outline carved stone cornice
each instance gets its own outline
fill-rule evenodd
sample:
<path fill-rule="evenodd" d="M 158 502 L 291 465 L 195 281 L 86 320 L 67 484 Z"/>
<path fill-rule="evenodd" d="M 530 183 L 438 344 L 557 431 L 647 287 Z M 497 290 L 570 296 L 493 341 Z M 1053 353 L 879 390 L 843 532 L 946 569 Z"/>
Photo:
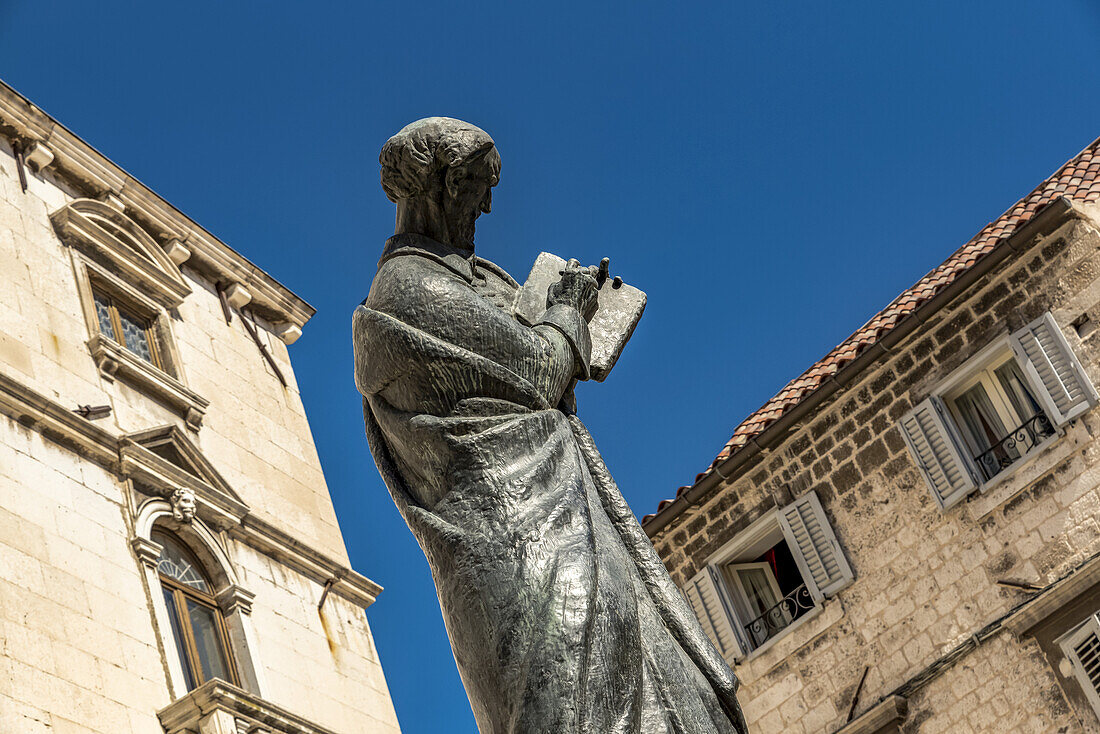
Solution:
<path fill-rule="evenodd" d="M 116 437 L 100 426 L 82 417 L 0 371 L 0 413 L 6 414 L 25 426 L 37 431 L 53 441 L 114 471 L 118 465 L 118 445 Z"/>
<path fill-rule="evenodd" d="M 131 541 L 131 545 L 140 562 L 145 565 L 155 569 L 158 563 L 161 554 L 163 550 L 163 546 L 151 540 L 141 537 L 134 537 Z"/>
<path fill-rule="evenodd" d="M 275 326 L 286 323 L 301 327 L 314 315 L 315 309 L 260 268 L 190 219 L 7 85 L 0 81 L 0 133 L 23 143 L 44 143 L 56 156 L 49 170 L 95 199 L 111 193 L 124 205 L 126 214 L 144 227 L 163 246 L 175 239 L 192 252 L 187 264 L 214 282 L 237 282 L 247 288 L 254 296 L 249 308 Z"/>
<path fill-rule="evenodd" d="M 219 592 L 216 596 L 216 601 L 224 614 L 229 615 L 238 610 L 245 614 L 251 614 L 252 606 L 255 594 L 238 585 L 231 585 Z"/>
<path fill-rule="evenodd" d="M 51 214 L 51 221 L 58 234 L 67 245 L 107 260 L 121 277 L 166 308 L 178 307 L 191 290 L 176 265 L 156 242 L 130 218 L 107 203 L 88 199 L 76 199 Z"/>
<path fill-rule="evenodd" d="M 195 490 L 199 503 L 199 514 L 214 527 L 227 530 L 230 535 L 295 569 L 320 584 L 335 579 L 332 592 L 366 609 L 382 591 L 381 586 L 336 560 L 314 549 L 271 522 L 251 514 L 244 503 L 164 459 L 127 437 L 118 437 L 0 371 L 0 411 L 55 442 L 109 469 L 121 478 L 134 477 L 163 490 L 186 486 Z"/>
<path fill-rule="evenodd" d="M 269 732 L 273 734 L 336 734 L 333 730 L 323 727 L 260 697 L 217 679 L 212 679 L 160 710 L 157 715 L 166 734 L 219 734 L 223 732 Z"/>

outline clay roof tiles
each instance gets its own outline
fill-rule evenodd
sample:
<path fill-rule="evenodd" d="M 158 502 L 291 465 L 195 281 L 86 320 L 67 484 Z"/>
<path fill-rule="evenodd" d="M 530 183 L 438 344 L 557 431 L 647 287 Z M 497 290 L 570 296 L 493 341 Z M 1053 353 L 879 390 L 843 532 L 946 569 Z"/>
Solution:
<path fill-rule="evenodd" d="M 1061 196 L 1083 203 L 1100 202 L 1100 138 L 1071 160 L 996 220 L 988 224 L 943 263 L 901 294 L 863 326 L 799 376 L 790 382 L 771 399 L 741 422 L 709 467 L 694 478 L 696 484 L 712 472 L 716 466 L 738 451 L 789 410 L 811 394 L 827 379 L 894 328 L 902 319 L 969 269 L 1001 240 L 1009 236 L 1029 220 L 1043 207 Z M 659 513 L 675 500 L 666 498 L 657 505 Z M 676 497 L 680 497 L 690 486 L 678 488 Z M 656 515 L 651 514 L 642 518 L 643 525 Z"/>

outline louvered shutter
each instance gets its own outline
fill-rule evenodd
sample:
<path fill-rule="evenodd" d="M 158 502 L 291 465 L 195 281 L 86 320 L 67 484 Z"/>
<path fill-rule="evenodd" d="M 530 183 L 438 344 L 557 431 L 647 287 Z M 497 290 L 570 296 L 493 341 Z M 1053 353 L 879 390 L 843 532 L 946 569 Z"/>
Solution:
<path fill-rule="evenodd" d="M 853 573 L 841 550 L 834 533 L 815 492 L 810 491 L 791 504 L 783 508 L 779 515 L 780 524 L 789 547 L 802 573 L 812 597 L 817 601 L 838 591 L 852 581 Z"/>
<path fill-rule="evenodd" d="M 1072 664 L 1075 677 L 1095 710 L 1100 716 L 1100 623 L 1094 614 L 1084 624 L 1061 643 L 1063 651 Z"/>
<path fill-rule="evenodd" d="M 1049 312 L 1012 335 L 1011 340 L 1013 351 L 1037 389 L 1055 425 L 1061 425 L 1075 418 L 1097 402 L 1096 391 L 1070 347 L 1063 333 Z"/>
<path fill-rule="evenodd" d="M 942 509 L 947 509 L 965 498 L 977 485 L 972 470 L 944 419 L 944 409 L 940 400 L 935 395 L 919 404 L 899 421 L 899 427 L 913 457 L 922 472 L 934 498 Z"/>
<path fill-rule="evenodd" d="M 684 590 L 684 595 L 706 633 L 722 656 L 728 661 L 741 657 L 743 653 L 728 610 L 718 584 L 722 583 L 717 570 L 709 566 L 703 569 L 689 582 Z"/>

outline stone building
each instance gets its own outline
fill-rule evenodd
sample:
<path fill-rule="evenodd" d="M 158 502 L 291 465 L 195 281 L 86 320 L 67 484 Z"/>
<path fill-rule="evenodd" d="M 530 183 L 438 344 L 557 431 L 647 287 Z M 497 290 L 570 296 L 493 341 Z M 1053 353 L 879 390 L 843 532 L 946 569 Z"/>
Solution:
<path fill-rule="evenodd" d="M 701 621 L 742 681 L 741 697 L 752 731 L 863 734 L 890 732 L 1100 732 L 1100 439 L 1096 386 L 1100 378 L 1100 140 L 1080 153 L 738 426 L 713 464 L 642 523 Z"/>
<path fill-rule="evenodd" d="M 364 611 L 382 589 L 351 569 L 286 349 L 314 312 L 306 302 L 163 200 L 7 86 L 0 84 L 0 732 L 18 734 L 86 732 L 251 733 L 398 732 L 398 725 Z"/>

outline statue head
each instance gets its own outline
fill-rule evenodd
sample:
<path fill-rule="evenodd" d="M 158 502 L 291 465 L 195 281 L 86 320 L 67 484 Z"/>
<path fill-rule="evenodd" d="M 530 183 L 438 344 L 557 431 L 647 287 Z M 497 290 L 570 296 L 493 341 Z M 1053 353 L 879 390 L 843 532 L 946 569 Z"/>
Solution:
<path fill-rule="evenodd" d="M 179 488 L 174 491 L 170 497 L 170 502 L 174 519 L 180 522 L 191 523 L 195 516 L 197 511 L 196 497 L 194 491 L 188 488 Z"/>
<path fill-rule="evenodd" d="M 458 247 L 472 249 L 476 220 L 480 214 L 491 211 L 491 190 L 499 180 L 501 161 L 491 137 L 477 126 L 452 118 L 430 117 L 408 124 L 385 143 L 380 154 L 381 184 L 389 199 L 398 204 L 397 232 L 421 234 Z"/>

